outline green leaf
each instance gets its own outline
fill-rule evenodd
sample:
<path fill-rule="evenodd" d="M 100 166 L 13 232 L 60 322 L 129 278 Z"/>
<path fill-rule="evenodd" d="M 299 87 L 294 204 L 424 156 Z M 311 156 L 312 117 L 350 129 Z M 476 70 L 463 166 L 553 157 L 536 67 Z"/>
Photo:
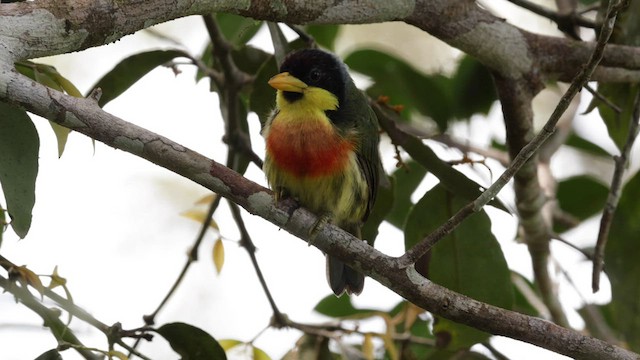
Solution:
<path fill-rule="evenodd" d="M 351 54 L 345 59 L 345 63 L 353 70 L 373 78 L 374 83 L 366 92 L 374 99 L 380 96 L 389 96 L 391 104 L 404 106 L 404 110 L 401 114 L 403 118 L 408 119 L 412 112 L 416 111 L 431 118 L 438 126 L 440 130 L 444 132 L 448 125 L 448 121 L 454 117 L 454 102 L 451 81 L 442 75 L 435 75 L 427 76 L 416 70 L 403 61 L 385 53 L 373 50 L 360 50 Z"/>
<path fill-rule="evenodd" d="M 52 349 L 45 352 L 38 356 L 35 360 L 63 360 L 62 356 L 60 354 L 57 349 Z"/>
<path fill-rule="evenodd" d="M 508 309 L 513 305 L 513 291 L 510 278 L 510 273 L 500 246 L 491 231 L 491 224 L 486 212 L 482 211 L 468 218 L 453 230 L 451 234 L 440 240 L 420 262 L 421 270 L 416 267 L 422 274 L 426 270 L 429 278 L 436 283 L 480 301 Z M 405 245 L 407 250 L 443 223 L 468 202 L 465 199 L 454 195 L 446 190 L 442 185 L 436 185 L 414 206 L 409 215 L 405 229 Z M 435 316 L 434 331 L 438 345 L 448 350 L 467 348 L 474 344 L 487 340 L 490 334 Z"/>
<path fill-rule="evenodd" d="M 483 354 L 469 350 L 455 351 L 439 350 L 424 359 L 431 360 L 448 360 L 452 359 L 461 360 L 488 360 L 493 359 Z"/>
<path fill-rule="evenodd" d="M 217 341 L 210 335 L 204 331 L 191 325 L 175 322 L 177 323 L 169 323 L 162 326 L 155 331 L 167 340 L 174 351 L 180 355 L 182 360 L 205 360 L 209 359 L 226 360 L 226 355 L 223 349 Z"/>
<path fill-rule="evenodd" d="M 395 184 L 394 189 L 394 201 L 393 206 L 386 218 L 387 221 L 399 229 L 403 229 L 409 211 L 413 205 L 411 201 L 411 196 L 420 183 L 423 181 L 427 173 L 427 170 L 414 161 L 407 161 L 404 166 L 397 169 L 392 175 Z"/>
<path fill-rule="evenodd" d="M 592 177 L 585 175 L 581 175 L 563 180 L 558 184 L 557 195 L 557 199 L 562 210 L 574 216 L 580 220 L 584 220 L 600 212 L 603 208 L 608 195 L 608 188 Z M 560 227 L 557 231 L 563 231 Z"/>
<path fill-rule="evenodd" d="M 349 296 L 345 296 L 337 297 L 332 294 L 322 299 L 314 308 L 315 311 L 326 316 L 337 318 L 349 317 L 362 314 L 370 314 L 376 310 L 368 309 L 358 309 L 354 307 Z"/>
<path fill-rule="evenodd" d="M 268 85 L 268 82 L 270 78 L 277 74 L 278 68 L 275 57 L 271 56 L 271 58 L 264 63 L 259 70 L 256 75 L 249 101 L 249 110 L 257 114 L 263 127 L 275 106 L 275 89 Z"/>
<path fill-rule="evenodd" d="M 228 13 L 217 13 L 215 17 L 219 27 L 225 39 L 230 42 L 235 46 L 238 47 L 245 44 L 254 37 L 262 25 L 262 21 L 256 20 L 250 18 Z"/>
<path fill-rule="evenodd" d="M 80 91 L 67 79 L 58 72 L 55 67 L 49 65 L 37 63 L 26 60 L 15 63 L 16 69 L 22 74 L 46 86 L 59 91 L 63 91 L 72 96 L 78 97 L 82 97 Z M 58 157 L 61 157 L 64 151 L 68 137 L 71 130 L 61 126 L 54 122 L 48 121 L 55 134 L 58 146 Z"/>
<path fill-rule="evenodd" d="M 589 141 L 585 139 L 574 133 L 572 133 L 564 144 L 579 150 L 584 151 L 592 155 L 606 157 L 608 160 L 611 156 L 611 154 L 596 144 Z"/>
<path fill-rule="evenodd" d="M 534 306 L 530 303 L 529 297 L 534 295 L 538 296 L 536 287 L 527 279 L 521 275 L 515 272 L 512 272 L 512 278 L 514 298 L 513 310 L 527 315 L 539 317 L 540 314 Z"/>
<path fill-rule="evenodd" d="M 612 293 L 611 308 L 616 330 L 620 332 L 628 345 L 633 351 L 640 351 L 640 300 L 640 261 L 637 260 L 640 253 L 640 241 L 637 240 L 640 233 L 640 198 L 640 173 L 637 173 L 625 186 L 612 221 L 605 256 L 606 271 L 611 283 Z"/>
<path fill-rule="evenodd" d="M 340 25 L 305 25 L 305 30 L 309 35 L 313 37 L 316 42 L 321 46 L 330 50 L 334 51 L 334 45 L 340 30 Z"/>
<path fill-rule="evenodd" d="M 594 102 L 598 104 L 598 109 L 608 129 L 609 135 L 619 149 L 622 149 L 626 141 L 633 110 L 633 103 L 636 95 L 640 89 L 640 84 L 616 83 L 598 83 L 598 92 L 610 101 L 617 105 L 622 111 L 618 114 L 603 102 L 594 98 Z M 640 1 L 628 1 L 629 6 L 621 12 L 616 20 L 614 30 L 610 38 L 609 43 L 633 46 L 640 46 Z M 605 0 L 601 2 L 598 18 L 601 18 L 609 4 L 609 0 Z"/>
<path fill-rule="evenodd" d="M 38 169 L 39 140 L 37 132 L 31 120 L 25 111 L 0 101 L 0 153 L 0 181 L 7 204 L 7 211 L 12 219 L 11 225 L 16 234 L 22 239 L 26 236 L 30 227 L 32 219 L 32 210 L 35 203 L 35 186 Z"/>
<path fill-rule="evenodd" d="M 6 211 L 2 206 L 0 203 L 0 248 L 3 240 L 3 236 L 6 229 L 7 221 L 6 215 Z"/>
<path fill-rule="evenodd" d="M 623 148 L 626 141 L 630 122 L 632 118 L 634 100 L 638 91 L 640 90 L 640 85 L 635 84 L 606 83 L 599 85 L 598 90 L 600 94 L 618 106 L 622 110 L 619 114 L 609 106 L 596 98 L 593 99 L 598 105 L 599 112 L 606 125 L 610 137 L 619 149 Z"/>
<path fill-rule="evenodd" d="M 488 114 L 493 103 L 497 100 L 497 96 L 491 75 L 485 66 L 470 56 L 464 56 L 460 63 L 456 72 L 452 80 L 453 84 L 453 92 L 456 105 L 453 109 L 455 117 L 459 119 L 466 119 L 477 113 Z"/>
<path fill-rule="evenodd" d="M 168 62 L 175 58 L 182 57 L 190 57 L 186 53 L 180 50 L 154 50 L 133 55 L 123 60 L 110 71 L 101 78 L 91 89 L 102 88 L 102 95 L 98 103 L 102 107 L 109 102 L 123 93 L 144 76 L 155 68 Z"/>
<path fill-rule="evenodd" d="M 392 208 L 394 201 L 394 190 L 393 179 L 386 176 L 386 174 L 381 174 L 384 178 L 381 180 L 379 185 L 375 204 L 362 228 L 361 232 L 362 238 L 368 242 L 372 247 L 378 234 L 378 228 L 387 216 Z"/>

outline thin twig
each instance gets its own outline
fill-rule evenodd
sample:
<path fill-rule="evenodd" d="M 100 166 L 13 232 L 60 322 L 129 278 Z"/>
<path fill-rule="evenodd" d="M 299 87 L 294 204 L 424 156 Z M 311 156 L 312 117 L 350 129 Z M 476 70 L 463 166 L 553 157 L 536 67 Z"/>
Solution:
<path fill-rule="evenodd" d="M 585 84 L 584 88 L 589 92 L 596 98 L 604 103 L 609 107 L 615 112 L 618 114 L 622 113 L 622 111 L 619 106 L 618 106 L 612 102 L 606 97 L 604 96 L 594 89 L 587 83 L 588 84 Z"/>
<path fill-rule="evenodd" d="M 602 214 L 596 246 L 594 251 L 592 281 L 592 290 L 595 294 L 599 289 L 600 275 L 604 266 L 604 254 L 612 220 L 619 201 L 622 186 L 623 174 L 628 164 L 631 150 L 638 134 L 640 117 L 640 91 L 637 90 L 632 117 L 629 124 L 629 128 L 626 141 L 619 156 L 614 156 L 615 167 L 606 203 Z"/>
<path fill-rule="evenodd" d="M 283 313 L 281 313 L 269 289 L 260 267 L 257 260 L 256 254 L 256 248 L 242 218 L 239 206 L 235 203 L 231 201 L 228 201 L 232 215 L 241 235 L 240 244 L 247 252 L 250 258 L 260 283 L 272 309 L 273 313 L 272 321 L 274 326 L 279 327 L 285 326 L 289 322 Z"/>
<path fill-rule="evenodd" d="M 565 24 L 570 23 L 584 27 L 591 28 L 598 28 L 599 24 L 585 17 L 575 14 L 571 14 L 563 15 L 527 0 L 508 0 L 511 2 L 536 14 L 547 18 L 557 23 L 559 28 L 562 30 Z"/>
<path fill-rule="evenodd" d="M 199 232 L 190 251 L 182 270 L 170 289 L 158 306 L 151 314 L 143 316 L 144 323 L 149 326 L 154 325 L 156 316 L 164 307 L 173 294 L 178 288 L 191 265 L 198 260 L 198 249 L 205 235 L 211 224 L 213 215 L 219 204 L 221 197 L 216 195 L 210 206 L 205 219 L 202 224 Z"/>
<path fill-rule="evenodd" d="M 436 241 L 450 233 L 456 227 L 449 224 L 454 220 L 457 224 L 473 213 L 479 211 L 490 201 L 495 198 L 502 188 L 512 179 L 515 174 L 540 147 L 553 132 L 558 121 L 570 104 L 572 99 L 587 82 L 596 67 L 602 58 L 605 46 L 613 30 L 619 7 L 619 2 L 611 1 L 608 8 L 596 45 L 587 63 L 575 77 L 571 84 L 564 94 L 542 130 L 519 152 L 510 165 L 497 180 L 476 199 L 470 204 L 473 211 L 469 211 L 469 206 L 465 206 L 455 214 L 444 224 L 434 231 L 438 234 Z M 408 267 L 425 254 L 433 245 L 421 245 L 424 243 L 431 244 L 434 239 L 428 239 L 430 235 L 398 258 L 398 267 Z"/>

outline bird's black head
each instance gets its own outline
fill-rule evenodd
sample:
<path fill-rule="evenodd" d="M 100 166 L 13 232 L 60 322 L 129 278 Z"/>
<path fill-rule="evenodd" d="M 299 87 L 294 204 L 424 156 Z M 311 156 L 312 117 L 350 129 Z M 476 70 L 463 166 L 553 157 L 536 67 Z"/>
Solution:
<path fill-rule="evenodd" d="M 338 58 L 331 54 L 317 49 L 303 49 L 290 54 L 285 59 L 280 68 L 280 72 L 287 72 L 310 86 L 322 88 L 330 92 L 336 96 L 339 104 L 344 100 L 346 84 L 349 76 L 344 65 Z M 303 95 L 302 93 L 292 92 L 284 92 L 285 99 L 293 102 L 300 99 Z"/>

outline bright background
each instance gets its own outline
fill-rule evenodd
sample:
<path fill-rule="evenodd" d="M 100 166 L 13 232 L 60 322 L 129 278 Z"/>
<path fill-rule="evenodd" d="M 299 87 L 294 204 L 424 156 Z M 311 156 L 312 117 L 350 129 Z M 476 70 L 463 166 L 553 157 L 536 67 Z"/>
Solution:
<path fill-rule="evenodd" d="M 32 229 L 24 240 L 19 240 L 11 230 L 6 231 L 1 254 L 19 265 L 25 265 L 39 274 L 50 274 L 56 265 L 61 276 L 66 277 L 75 302 L 105 324 L 121 323 L 125 329 L 143 326 L 142 316 L 152 312 L 173 284 L 201 225 L 180 215 L 209 192 L 198 185 L 132 155 L 92 141 L 81 134 L 71 133 L 64 155 L 58 160 L 56 140 L 46 120 L 33 117 L 41 139 L 40 164 Z M 245 251 L 237 245 L 238 233 L 224 201 L 214 216 L 225 242 L 226 260 L 221 274 L 217 276 L 211 258 L 213 244 L 218 235 L 210 231 L 200 249 L 200 260 L 192 266 L 183 284 L 156 319 L 158 325 L 178 320 L 200 327 L 219 339 L 252 340 L 274 358 L 281 358 L 301 334 L 296 331 L 270 329 L 261 334 L 270 321 L 271 311 Z M 105 107 L 106 111 L 173 140 L 224 164 L 226 149 L 221 140 L 223 129 L 216 95 L 209 92 L 208 80 L 195 84 L 195 68 L 183 65 L 178 77 L 168 67 L 155 70 Z M 319 300 L 330 293 L 324 274 L 324 255 L 258 217 L 243 213 L 258 249 L 257 257 L 280 310 L 297 322 L 323 322 L 329 320 L 311 311 Z M 395 48 L 417 67 L 425 71 L 452 71 L 459 52 L 417 30 L 399 23 L 380 25 L 348 26 L 338 42 L 339 54 L 372 41 L 384 49 Z M 40 60 L 54 65 L 84 93 L 120 60 L 132 54 L 148 50 L 175 46 L 145 30 L 106 46 Z M 40 318 L 5 293 L 0 298 L 0 359 L 32 359 L 58 344 L 48 330 L 42 327 Z M 577 291 L 560 275 L 560 294 L 572 308 L 578 308 L 586 301 L 606 302 L 611 294 L 606 279 L 599 294 L 589 294 L 591 265 L 563 244 L 552 243 L 554 253 L 582 291 Z M 488 209 L 510 268 L 531 279 L 530 261 L 525 245 L 515 243 L 516 219 Z M 153 29 L 180 42 L 191 54 L 200 54 L 208 39 L 201 18 L 191 17 L 163 24 Z M 500 108 L 496 104 L 487 118 L 479 117 L 453 127 L 454 134 L 473 138 L 474 143 L 483 147 L 495 135 L 504 137 Z M 489 6 L 519 25 L 526 24 L 529 30 L 559 35 L 548 21 L 518 10 L 506 1 L 491 1 Z M 388 309 L 401 299 L 369 278 L 362 296 L 352 298 L 356 306 Z M 558 359 L 565 358 L 533 346 L 498 337 L 492 343 L 512 359 Z M 390 255 L 402 254 L 402 234 L 384 223 L 375 246 Z M 106 348 L 105 336 L 76 318 L 71 325 L 85 345 Z M 583 167 L 580 157 L 562 150 L 551 165 L 554 172 L 567 176 Z M 553 88 L 536 98 L 536 119 L 545 122 L 561 91 Z M 605 130 L 600 119 L 579 115 L 574 125 L 581 134 L 591 140 Z M 172 359 L 177 357 L 160 337 L 142 345 L 139 350 L 155 359 Z M 566 234 L 567 239 L 579 245 L 593 243 L 599 221 L 593 218 L 586 227 Z M 257 153 L 263 155 L 258 118 L 251 115 L 251 133 Z M 394 163 L 387 139 L 381 144 L 386 168 L 392 170 Z M 251 164 L 245 176 L 266 186 L 262 172 Z M 254 41 L 257 46 L 270 49 L 268 33 L 263 30 Z M 596 173 L 608 180 L 609 167 L 590 164 Z M 485 183 L 492 181 L 489 173 L 480 171 L 474 176 Z M 417 200 L 434 182 L 427 182 L 414 193 Z M 572 309 L 567 309 L 573 325 L 582 325 Z M 381 328 L 382 322 L 364 322 L 363 328 Z M 71 349 L 63 354 L 65 359 L 79 358 Z M 494 180 L 502 169 L 491 162 Z M 435 149 L 444 156 L 451 156 L 436 144 Z M 502 194 L 508 199 L 512 191 L 507 188 Z M 397 39 L 403 39 L 403 47 L 396 48 Z M 356 78 L 362 87 L 367 79 Z M 611 144 L 600 142 L 603 147 L 612 149 Z"/>

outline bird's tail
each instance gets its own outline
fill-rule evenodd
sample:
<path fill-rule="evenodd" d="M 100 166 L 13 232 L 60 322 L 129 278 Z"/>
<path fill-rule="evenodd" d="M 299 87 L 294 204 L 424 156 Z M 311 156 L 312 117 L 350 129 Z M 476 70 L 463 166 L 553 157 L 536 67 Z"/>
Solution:
<path fill-rule="evenodd" d="M 342 295 L 345 291 L 350 295 L 354 294 L 358 295 L 363 291 L 365 276 L 353 269 L 337 258 L 331 256 L 327 256 L 327 276 L 329 284 L 336 296 Z"/>

